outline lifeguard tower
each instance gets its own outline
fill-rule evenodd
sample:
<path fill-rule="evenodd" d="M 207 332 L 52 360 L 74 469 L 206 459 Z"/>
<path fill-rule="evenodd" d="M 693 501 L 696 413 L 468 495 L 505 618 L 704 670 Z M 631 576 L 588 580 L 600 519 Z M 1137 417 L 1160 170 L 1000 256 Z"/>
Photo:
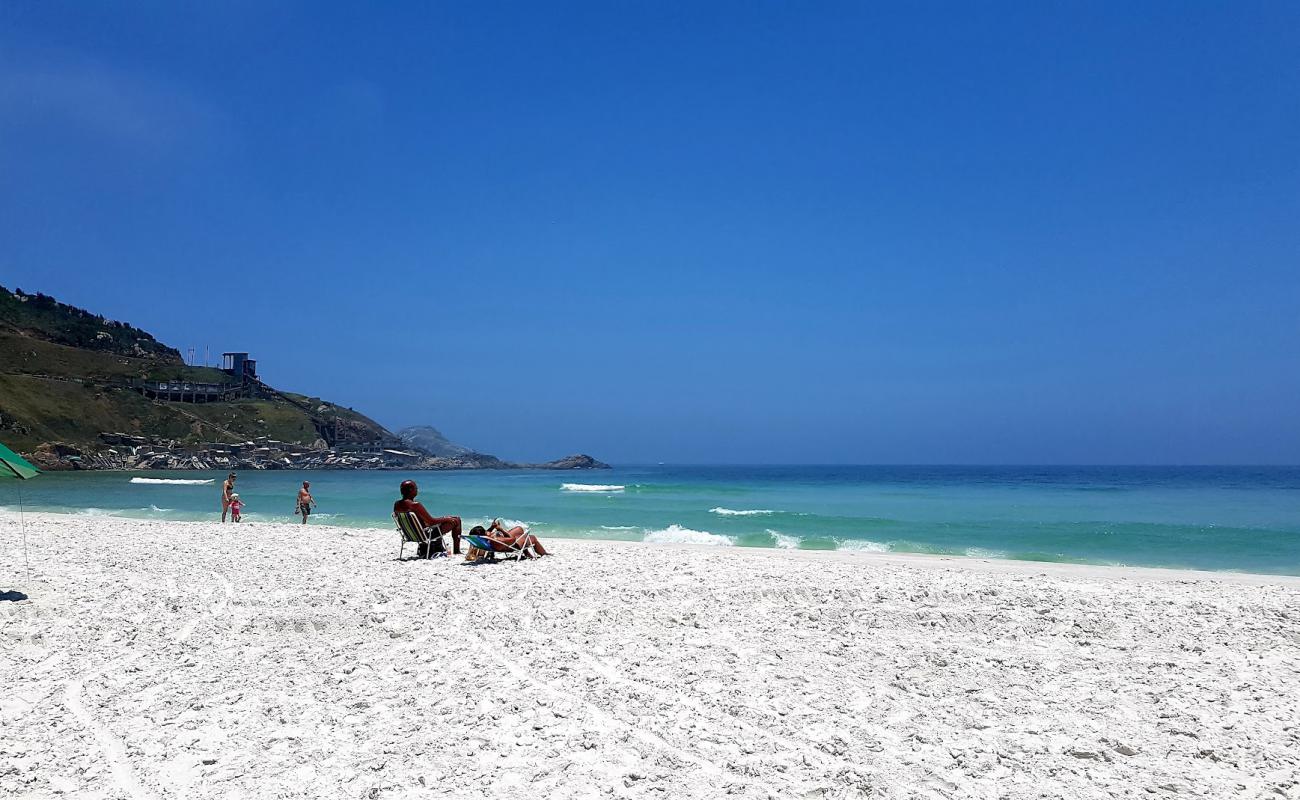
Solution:
<path fill-rule="evenodd" d="M 223 360 L 222 371 L 243 381 L 244 378 L 257 379 L 256 360 L 250 359 L 247 352 L 227 352 L 222 354 Z"/>

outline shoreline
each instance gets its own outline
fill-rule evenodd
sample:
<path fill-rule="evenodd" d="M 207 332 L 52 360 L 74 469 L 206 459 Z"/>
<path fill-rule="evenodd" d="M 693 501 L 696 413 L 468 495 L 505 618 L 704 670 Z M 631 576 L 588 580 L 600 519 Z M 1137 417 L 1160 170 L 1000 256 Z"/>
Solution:
<path fill-rule="evenodd" d="M 998 470 L 858 468 L 826 468 L 789 472 L 784 467 L 704 468 L 651 467 L 582 476 L 532 471 L 461 471 L 407 474 L 274 471 L 242 476 L 248 522 L 288 522 L 299 480 L 310 480 L 320 504 L 310 522 L 387 530 L 394 485 L 405 476 L 417 479 L 432 510 L 460 515 L 469 526 L 502 515 L 528 526 L 541 537 L 693 543 L 790 550 L 854 550 L 1047 563 L 1300 576 L 1300 499 L 1293 490 L 1300 473 L 1281 469 L 1258 474 L 1236 470 L 1200 476 L 1159 468 L 1152 476 L 1129 469 Z M 51 475 L 22 487 L 30 508 L 59 513 L 200 521 L 214 519 L 220 473 L 129 473 Z M 209 489 L 127 484 L 192 482 L 196 479 L 214 479 Z M 15 508 L 12 497 L 0 497 L 0 504 Z"/>
<path fill-rule="evenodd" d="M 1217 582 L 1251 585 L 1273 585 L 1300 588 L 1300 576 L 1272 573 L 1258 573 L 1124 565 L 1100 565 L 1075 562 L 1041 561 L 958 555 L 860 550 L 833 550 L 715 545 L 678 542 L 655 542 L 597 538 L 554 536 L 543 540 L 559 542 L 561 549 L 568 550 L 570 545 L 577 543 L 608 547 L 645 547 L 702 554 L 743 554 L 769 558 L 929 568 L 954 568 L 1001 574 L 1037 574 L 1088 579 Z M 81 515 L 74 512 L 23 512 L 28 521 L 55 523 L 65 519 L 157 523 L 202 527 L 221 523 L 208 521 L 104 515 Z M 312 530 L 325 530 L 342 535 L 354 535 L 365 532 L 392 538 L 396 547 L 396 530 L 380 526 L 341 526 L 310 522 L 306 527 Z M 258 520 L 240 523 L 245 528 L 303 530 L 298 522 L 271 522 Z M 0 510 L 0 519 L 18 518 L 18 512 L 7 508 Z"/>

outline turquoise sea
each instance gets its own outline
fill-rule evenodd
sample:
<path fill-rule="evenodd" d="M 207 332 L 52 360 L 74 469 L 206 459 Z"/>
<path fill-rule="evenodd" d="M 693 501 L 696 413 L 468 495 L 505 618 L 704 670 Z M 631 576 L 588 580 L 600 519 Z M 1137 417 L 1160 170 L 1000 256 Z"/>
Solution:
<path fill-rule="evenodd" d="M 1300 574 L 1300 467 L 1176 467 L 643 466 L 586 472 L 502 471 L 430 472 L 257 471 L 241 473 L 238 484 L 248 522 L 290 519 L 299 482 L 310 479 L 319 505 L 315 522 L 391 530 L 390 510 L 401 479 L 418 480 L 423 501 L 435 514 L 457 514 L 469 524 L 495 516 L 521 521 L 541 537 L 606 538 L 756 547 L 914 552 L 1034 560 Z M 26 509 L 83 514 L 183 520 L 218 519 L 221 473 L 176 472 L 46 474 L 21 486 Z M 0 506 L 16 508 L 16 481 L 0 482 Z M 149 482 L 211 480 L 205 484 Z"/>

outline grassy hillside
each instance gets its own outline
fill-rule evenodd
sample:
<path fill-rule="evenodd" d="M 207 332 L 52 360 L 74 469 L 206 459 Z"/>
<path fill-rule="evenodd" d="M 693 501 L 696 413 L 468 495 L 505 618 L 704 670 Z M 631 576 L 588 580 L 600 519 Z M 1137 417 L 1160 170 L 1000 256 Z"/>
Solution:
<path fill-rule="evenodd" d="M 0 330 L 0 371 L 104 381 L 124 381 L 140 378 L 154 380 L 185 380 L 216 383 L 229 381 L 230 377 L 217 368 L 189 367 L 178 360 L 174 362 L 153 358 L 122 355 L 112 352 L 88 350 L 39 339 L 25 333 Z"/>
<path fill-rule="evenodd" d="M 188 439 L 195 434 L 188 419 L 150 402 L 139 394 L 125 389 L 103 389 L 75 382 L 0 373 L 0 439 L 18 451 L 29 452 L 43 442 L 64 442 L 81 446 L 91 446 L 98 443 L 98 434 L 103 431 L 116 431 L 167 438 Z"/>
<path fill-rule="evenodd" d="M 20 451 L 29 452 L 44 442 L 64 442 L 82 447 L 98 447 L 100 432 L 119 432 L 187 443 L 245 441 L 261 436 L 287 442 L 310 444 L 318 438 L 310 414 L 287 403 L 263 399 L 242 399 L 227 403 L 195 404 L 153 402 L 131 389 L 43 377 L 0 373 L 0 440 Z M 374 439 L 384 435 L 382 426 L 357 413 L 327 405 L 321 417 L 338 414 L 358 427 L 356 439 Z"/>
<path fill-rule="evenodd" d="M 309 445 L 319 438 L 312 419 L 336 422 L 342 441 L 368 441 L 392 436 L 383 427 L 363 415 L 316 398 L 284 392 L 285 398 L 247 398 L 224 403 L 198 404 L 151 401 L 129 387 L 133 380 L 183 380 L 207 383 L 227 383 L 234 380 L 219 369 L 185 366 L 178 353 L 137 328 L 113 322 L 40 295 L 19 295 L 0 288 L 0 441 L 28 453 L 44 442 L 62 442 L 93 450 L 100 446 L 100 432 L 119 432 L 186 443 L 245 441 L 264 436 L 283 441 Z"/>
<path fill-rule="evenodd" d="M 178 351 L 160 343 L 151 335 L 127 323 L 114 321 L 79 308 L 58 302 L 52 297 L 40 293 L 28 294 L 19 289 L 11 291 L 0 285 L 0 330 L 21 331 L 31 337 L 92 351 L 154 358 L 179 364 L 183 362 Z"/>

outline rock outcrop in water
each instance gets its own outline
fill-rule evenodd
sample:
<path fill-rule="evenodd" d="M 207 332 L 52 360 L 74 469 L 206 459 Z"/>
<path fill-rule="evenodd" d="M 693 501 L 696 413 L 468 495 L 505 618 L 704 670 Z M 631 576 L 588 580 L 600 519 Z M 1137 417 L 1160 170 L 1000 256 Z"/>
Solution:
<path fill-rule="evenodd" d="M 494 456 L 477 452 L 467 447 L 452 442 L 433 426 L 410 426 L 399 431 L 398 435 L 406 446 L 430 457 L 421 463 L 425 469 L 543 469 L 554 470 L 609 469 L 610 465 L 603 463 L 586 454 L 577 454 L 542 463 L 518 463 L 504 461 Z"/>
<path fill-rule="evenodd" d="M 533 468 L 542 469 L 565 470 L 592 469 L 611 469 L 610 465 L 597 460 L 590 455 L 582 454 L 575 454 L 554 461 L 533 465 L 526 465 Z"/>

